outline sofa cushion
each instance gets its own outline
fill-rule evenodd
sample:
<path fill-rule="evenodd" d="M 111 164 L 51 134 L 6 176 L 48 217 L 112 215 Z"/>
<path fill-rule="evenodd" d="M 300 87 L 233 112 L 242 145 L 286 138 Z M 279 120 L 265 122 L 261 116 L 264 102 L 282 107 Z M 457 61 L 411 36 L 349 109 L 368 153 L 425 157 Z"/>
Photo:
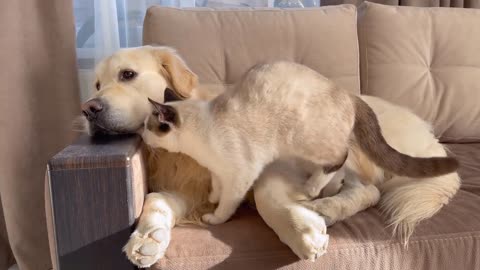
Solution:
<path fill-rule="evenodd" d="M 167 270 L 194 269 L 227 269 L 231 270 L 256 269 L 414 269 L 432 270 L 469 269 L 480 269 L 480 260 L 478 260 L 478 249 L 480 245 L 480 212 L 478 208 L 480 204 L 480 144 L 456 144 L 448 146 L 452 153 L 459 159 L 461 164 L 460 173 L 463 183 L 462 187 L 453 200 L 434 217 L 421 223 L 412 237 L 408 249 L 404 249 L 401 243 L 391 238 L 391 231 L 387 228 L 377 208 L 371 208 L 329 228 L 330 242 L 327 252 L 314 263 L 299 260 L 278 238 L 267 226 L 254 210 L 245 208 L 241 209 L 232 220 L 224 224 L 202 228 L 196 226 L 176 227 L 173 231 L 173 236 L 165 258 L 152 268 Z"/>
<path fill-rule="evenodd" d="M 199 77 L 201 83 L 214 84 L 232 84 L 239 80 L 245 71 L 254 65 L 265 61 L 288 60 L 304 64 L 332 79 L 348 90 L 359 93 L 358 46 L 356 24 L 356 10 L 353 4 L 329 7 L 312 9 L 213 9 L 206 8 L 186 9 L 170 8 L 155 6 L 148 9 L 144 24 L 144 43 L 171 46 L 177 49 L 190 67 Z"/>
<path fill-rule="evenodd" d="M 467 191 L 476 195 L 480 196 L 480 144 L 452 144 L 447 146 L 451 153 L 458 159 L 461 165 L 459 172 L 461 177 L 462 183 L 461 189 Z"/>
<path fill-rule="evenodd" d="M 444 141 L 455 142 L 480 142 L 480 27 L 480 9 L 394 7 L 365 2 L 359 10 L 359 29 L 361 64 L 361 89 L 363 94 L 378 96 L 395 103 L 409 107 L 426 120 L 434 124 L 435 133 Z"/>

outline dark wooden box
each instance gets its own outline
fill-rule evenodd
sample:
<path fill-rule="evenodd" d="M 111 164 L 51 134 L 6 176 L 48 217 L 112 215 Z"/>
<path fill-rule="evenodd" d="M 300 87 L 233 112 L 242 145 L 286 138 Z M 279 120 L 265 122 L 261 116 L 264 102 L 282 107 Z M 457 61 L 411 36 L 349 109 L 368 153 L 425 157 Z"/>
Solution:
<path fill-rule="evenodd" d="M 73 143 L 52 158 L 48 163 L 46 192 L 47 210 L 51 251 L 56 269 L 61 270 L 79 269 L 83 270 L 106 269 L 136 269 L 121 251 L 127 240 L 140 213 L 146 191 L 146 176 L 141 139 L 137 136 L 121 136 L 97 138 L 82 135 Z"/>

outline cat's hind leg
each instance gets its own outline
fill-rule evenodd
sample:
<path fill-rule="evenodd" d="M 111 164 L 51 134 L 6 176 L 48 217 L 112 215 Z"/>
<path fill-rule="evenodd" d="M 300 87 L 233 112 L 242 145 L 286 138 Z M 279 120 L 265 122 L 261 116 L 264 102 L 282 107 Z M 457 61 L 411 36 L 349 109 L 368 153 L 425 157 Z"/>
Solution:
<path fill-rule="evenodd" d="M 306 193 L 312 198 L 319 197 L 320 193 L 327 185 L 333 178 L 335 176 L 336 172 L 334 172 L 326 174 L 323 168 L 318 168 L 312 175 L 305 183 L 304 188 Z"/>
<path fill-rule="evenodd" d="M 346 153 L 342 161 L 330 166 L 324 166 L 316 165 L 310 178 L 306 181 L 305 186 L 305 191 L 310 197 L 314 198 L 319 196 L 321 191 L 322 191 L 333 178 L 340 170 L 343 166 L 348 156 Z M 312 164 L 316 164 L 314 161 Z M 309 167 L 313 167 L 310 164 Z"/>
<path fill-rule="evenodd" d="M 218 176 L 212 173 L 211 176 L 212 185 L 210 193 L 208 198 L 209 202 L 213 204 L 217 204 L 219 202 L 222 188 L 221 181 Z"/>
<path fill-rule="evenodd" d="M 365 185 L 359 180 L 355 174 L 346 169 L 346 174 L 344 183 L 339 193 L 331 197 L 327 197 L 309 201 L 303 201 L 301 204 L 316 212 L 324 217 L 328 227 L 336 222 L 343 220 L 378 203 L 380 196 L 380 192 L 375 185 Z"/>

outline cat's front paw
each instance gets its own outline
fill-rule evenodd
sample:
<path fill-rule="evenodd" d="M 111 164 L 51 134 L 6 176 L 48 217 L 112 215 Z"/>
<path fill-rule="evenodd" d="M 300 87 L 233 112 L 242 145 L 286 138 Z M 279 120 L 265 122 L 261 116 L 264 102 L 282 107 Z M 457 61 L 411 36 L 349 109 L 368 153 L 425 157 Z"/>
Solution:
<path fill-rule="evenodd" d="M 149 267 L 155 263 L 164 256 L 166 250 L 169 244 L 170 240 L 170 230 L 162 228 L 157 228 L 147 233 L 142 233 L 137 230 L 133 232 L 128 242 L 123 249 L 127 256 L 130 261 L 137 266 L 141 268 Z"/>
<path fill-rule="evenodd" d="M 208 201 L 213 204 L 217 204 L 219 202 L 220 198 L 220 192 L 219 192 L 216 190 L 212 190 L 209 194 Z"/>
<path fill-rule="evenodd" d="M 315 198 L 319 196 L 321 191 L 322 191 L 323 186 L 319 185 L 316 181 L 310 180 L 306 182 L 304 186 L 304 189 L 307 195 L 311 198 Z"/>
<path fill-rule="evenodd" d="M 202 217 L 202 221 L 209 224 L 213 225 L 217 225 L 226 222 L 227 219 L 222 218 L 217 216 L 213 213 L 207 213 L 209 214 L 204 214 Z"/>

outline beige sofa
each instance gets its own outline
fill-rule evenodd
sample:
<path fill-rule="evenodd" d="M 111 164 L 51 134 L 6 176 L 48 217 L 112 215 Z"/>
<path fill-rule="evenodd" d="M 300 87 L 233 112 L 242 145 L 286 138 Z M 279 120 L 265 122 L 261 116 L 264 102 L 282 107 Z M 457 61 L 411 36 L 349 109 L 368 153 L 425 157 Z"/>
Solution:
<path fill-rule="evenodd" d="M 175 46 L 203 84 L 220 89 L 235 82 L 248 68 L 259 61 L 285 59 L 303 63 L 331 78 L 352 92 L 378 96 L 410 108 L 423 118 L 433 123 L 434 131 L 461 162 L 462 187 L 455 198 L 439 214 L 419 225 L 407 249 L 391 235 L 391 229 L 386 227 L 377 208 L 371 208 L 329 228 L 330 242 L 327 253 L 315 262 L 299 261 L 268 227 L 253 209 L 244 206 L 230 222 L 218 226 L 202 227 L 188 226 L 174 228 L 172 240 L 165 256 L 153 269 L 432 269 L 480 269 L 480 132 L 480 10 L 429 8 L 392 7 L 369 3 L 361 6 L 358 13 L 354 6 L 348 5 L 314 9 L 288 10 L 269 9 L 253 10 L 187 10 L 156 7 L 150 8 L 145 19 L 144 43 Z M 50 161 L 48 194 L 52 204 L 47 206 L 50 218 L 50 233 L 53 250 L 52 257 L 58 269 L 122 269 L 133 269 L 119 252 L 125 242 L 139 212 L 143 191 L 141 183 L 145 178 L 139 171 L 141 160 L 137 159 L 140 146 L 138 138 L 127 137 L 113 142 L 82 140 L 68 147 Z M 91 195 L 97 204 L 84 203 Z M 111 212 L 107 211 L 109 204 L 117 208 Z"/>

